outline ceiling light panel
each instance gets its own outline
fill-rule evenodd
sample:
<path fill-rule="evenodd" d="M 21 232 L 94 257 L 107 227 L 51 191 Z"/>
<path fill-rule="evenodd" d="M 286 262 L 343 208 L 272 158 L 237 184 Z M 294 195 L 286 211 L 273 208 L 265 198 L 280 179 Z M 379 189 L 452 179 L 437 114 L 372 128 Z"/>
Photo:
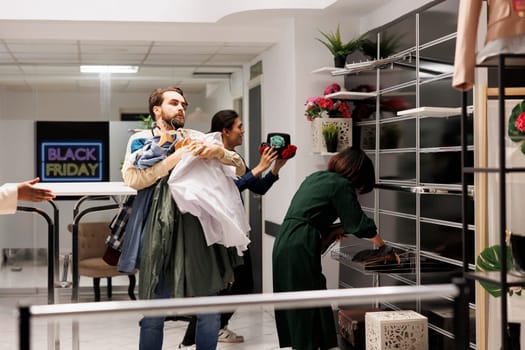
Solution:
<path fill-rule="evenodd" d="M 107 73 L 116 74 L 137 73 L 139 68 L 138 66 L 118 65 L 81 65 L 80 68 L 81 73 Z"/>

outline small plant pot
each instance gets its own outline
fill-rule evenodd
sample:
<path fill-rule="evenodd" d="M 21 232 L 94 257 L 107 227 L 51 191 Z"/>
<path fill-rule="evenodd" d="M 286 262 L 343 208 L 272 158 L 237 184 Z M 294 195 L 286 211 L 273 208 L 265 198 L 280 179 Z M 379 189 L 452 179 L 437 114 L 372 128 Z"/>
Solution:
<path fill-rule="evenodd" d="M 312 136 L 312 152 L 317 153 L 321 153 L 326 151 L 326 145 L 325 136 L 322 130 L 329 124 L 335 124 L 339 129 L 337 137 L 338 141 L 338 151 L 340 151 L 347 147 L 352 145 L 352 118 L 315 118 L 311 124 Z"/>
<path fill-rule="evenodd" d="M 325 139 L 327 152 L 332 153 L 337 152 L 338 140 L 336 139 Z"/>
<path fill-rule="evenodd" d="M 346 56 L 334 56 L 334 67 L 339 68 L 344 68 L 344 67 L 346 63 Z"/>

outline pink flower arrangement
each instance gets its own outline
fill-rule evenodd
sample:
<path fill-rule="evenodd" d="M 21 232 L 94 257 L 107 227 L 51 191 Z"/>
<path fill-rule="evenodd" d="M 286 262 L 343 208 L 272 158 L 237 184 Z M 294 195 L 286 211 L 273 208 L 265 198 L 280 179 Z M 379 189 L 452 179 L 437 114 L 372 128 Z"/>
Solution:
<path fill-rule="evenodd" d="M 525 100 L 523 100 L 514 106 L 509 117 L 508 124 L 508 128 L 507 133 L 511 141 L 518 143 L 520 147 L 522 153 L 525 154 Z"/>
<path fill-rule="evenodd" d="M 341 100 L 337 100 L 334 104 L 331 110 L 328 112 L 330 117 L 335 118 L 351 118 L 351 112 L 346 102 Z"/>
<path fill-rule="evenodd" d="M 327 111 L 332 109 L 333 105 L 333 101 L 329 99 L 322 97 L 311 97 L 307 99 L 306 104 L 305 115 L 309 121 L 311 121 L 316 118 L 322 117 L 323 112 L 327 112 Z"/>
<path fill-rule="evenodd" d="M 515 123 L 516 128 L 521 132 L 525 133 L 525 112 L 521 112 L 523 113 L 520 113 Z"/>
<path fill-rule="evenodd" d="M 316 118 L 324 117 L 341 118 L 351 118 L 351 112 L 346 102 L 342 100 L 334 100 L 324 97 L 317 96 L 308 98 L 305 105 L 306 106 L 304 115 L 306 116 L 307 120 L 311 121 Z M 337 84 L 332 84 L 324 89 L 325 95 L 340 91 L 341 87 Z"/>

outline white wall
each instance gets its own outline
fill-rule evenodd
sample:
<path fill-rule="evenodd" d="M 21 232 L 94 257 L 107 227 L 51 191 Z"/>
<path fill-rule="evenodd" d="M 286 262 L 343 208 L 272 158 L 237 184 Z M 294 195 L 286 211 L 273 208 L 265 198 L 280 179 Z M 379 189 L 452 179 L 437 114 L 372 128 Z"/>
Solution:
<path fill-rule="evenodd" d="M 325 169 L 328 160 L 326 156 L 314 155 L 311 151 L 311 126 L 304 116 L 304 103 L 308 97 L 321 95 L 327 85 L 336 82 L 343 86 L 343 78 L 310 73 L 315 69 L 326 66 L 333 66 L 333 57 L 315 38 L 320 37 L 318 30 L 328 31 L 340 24 L 343 39 L 348 40 L 376 27 L 387 24 L 403 14 L 414 10 L 431 2 L 427 0 L 397 2 L 381 8 L 372 15 L 362 18 L 352 18 L 351 14 L 343 13 L 339 17 L 315 16 L 301 16 L 283 28 L 279 42 L 252 62 L 263 60 L 262 102 L 263 120 L 262 134 L 272 131 L 280 131 L 290 133 L 294 144 L 298 146 L 297 156 L 288 162 L 280 174 L 280 179 L 263 198 L 263 221 L 271 221 L 280 225 L 287 210 L 290 201 L 305 176 L 317 170 Z M 272 264 L 271 255 L 274 238 L 268 235 L 263 235 L 263 292 L 272 292 L 272 279 L 271 274 Z M 327 278 L 328 288 L 338 288 L 338 263 L 326 256 L 323 260 L 323 271 Z"/>
<path fill-rule="evenodd" d="M 233 101 L 231 83 L 228 79 L 221 82 L 212 84 L 208 84 L 206 93 L 198 104 L 191 101 L 186 120 L 186 127 L 204 132 L 208 132 L 210 130 L 211 120 L 212 116 L 218 111 L 224 109 L 232 109 Z M 198 107 L 198 111 L 194 110 Z"/>
<path fill-rule="evenodd" d="M 280 179 L 263 198 L 263 220 L 281 224 L 292 198 L 300 184 L 307 175 L 317 170 L 325 169 L 328 158 L 311 153 L 311 126 L 304 116 L 304 103 L 308 97 L 322 95 L 324 87 L 338 80 L 342 85 L 342 78 L 335 79 L 329 76 L 315 75 L 310 74 L 314 69 L 324 66 L 333 66 L 333 57 L 315 38 L 320 36 L 318 30 L 333 30 L 334 23 L 341 23 L 341 30 L 348 39 L 357 35 L 357 21 L 351 21 L 346 18 L 304 17 L 288 24 L 282 34 L 281 41 L 259 58 L 263 60 L 263 81 L 262 85 L 263 105 L 263 119 L 262 134 L 275 131 L 291 133 L 292 143 L 299 147 L 296 156 L 281 170 Z M 264 234 L 263 241 L 263 292 L 272 292 L 271 263 L 271 255 L 274 238 Z M 323 262 L 323 270 L 327 278 L 328 288 L 338 288 L 338 263 L 327 257 Z"/>
<path fill-rule="evenodd" d="M 110 92 L 106 94 L 101 94 L 96 91 L 79 92 L 57 91 L 42 91 L 25 92 L 9 91 L 0 88 L 0 120 L 13 120 L 78 121 L 103 121 L 107 120 L 116 121 L 120 120 L 120 111 L 148 112 L 148 102 L 149 92 L 133 93 L 118 93 Z M 202 94 L 184 93 L 190 103 L 190 112 L 194 106 L 203 105 L 206 97 Z"/>

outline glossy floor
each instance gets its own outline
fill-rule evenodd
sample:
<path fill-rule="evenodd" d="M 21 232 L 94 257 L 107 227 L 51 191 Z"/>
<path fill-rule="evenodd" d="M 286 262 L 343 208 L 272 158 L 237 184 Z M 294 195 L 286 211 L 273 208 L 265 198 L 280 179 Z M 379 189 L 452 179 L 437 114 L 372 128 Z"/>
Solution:
<path fill-rule="evenodd" d="M 138 336 L 139 332 L 138 321 L 141 317 L 125 317 L 113 317 L 96 320 L 79 322 L 79 348 L 89 350 L 119 349 L 124 350 L 138 348 Z M 272 313 L 259 309 L 248 312 L 237 312 L 231 320 L 229 328 L 244 336 L 245 340 L 243 343 L 219 343 L 218 349 L 278 349 Z M 72 342 L 72 332 L 73 326 L 70 321 L 62 321 L 54 328 L 41 321 L 34 323 L 31 339 L 31 349 L 73 349 Z M 10 349 L 18 349 L 18 338 L 17 321 L 13 310 L 6 309 L 2 313 L 0 324 L 0 348 L 5 350 Z M 176 349 L 181 341 L 186 328 L 187 322 L 179 321 L 169 321 L 165 323 L 164 342 L 163 349 Z M 55 333 L 55 346 L 49 346 L 48 342 L 52 339 L 47 335 Z"/>
<path fill-rule="evenodd" d="M 22 304 L 47 304 L 47 291 L 45 287 L 47 270 L 43 267 L 22 263 L 16 266 L 6 264 L 0 268 L 0 350 L 19 350 L 18 332 L 17 305 Z M 101 317 L 80 321 L 79 326 L 79 350 L 138 350 L 139 326 L 140 315 L 126 316 L 116 315 L 112 317 Z M 229 328 L 246 338 L 244 343 L 219 343 L 218 349 L 254 349 L 261 350 L 278 349 L 278 345 L 273 314 L 272 310 L 260 308 L 254 308 L 250 310 L 242 309 L 235 313 L 230 322 Z M 50 324 L 42 320 L 34 322 L 32 326 L 31 343 L 31 349 L 73 349 L 72 334 L 73 325 L 71 320 L 62 320 L 58 323 Z M 186 329 L 187 322 L 181 321 L 167 321 L 165 325 L 165 336 L 163 349 L 177 349 Z M 124 289 L 127 282 L 127 277 L 118 278 L 114 282 L 115 295 L 112 300 L 123 300 L 128 299 Z M 90 279 L 82 277 L 80 282 L 82 294 L 80 294 L 81 302 L 91 301 L 93 297 Z M 67 290 L 57 296 L 58 303 L 67 303 L 69 299 Z M 56 343 L 49 345 L 50 339 L 57 339 Z M 105 299 L 105 290 L 102 290 L 103 302 Z"/>

